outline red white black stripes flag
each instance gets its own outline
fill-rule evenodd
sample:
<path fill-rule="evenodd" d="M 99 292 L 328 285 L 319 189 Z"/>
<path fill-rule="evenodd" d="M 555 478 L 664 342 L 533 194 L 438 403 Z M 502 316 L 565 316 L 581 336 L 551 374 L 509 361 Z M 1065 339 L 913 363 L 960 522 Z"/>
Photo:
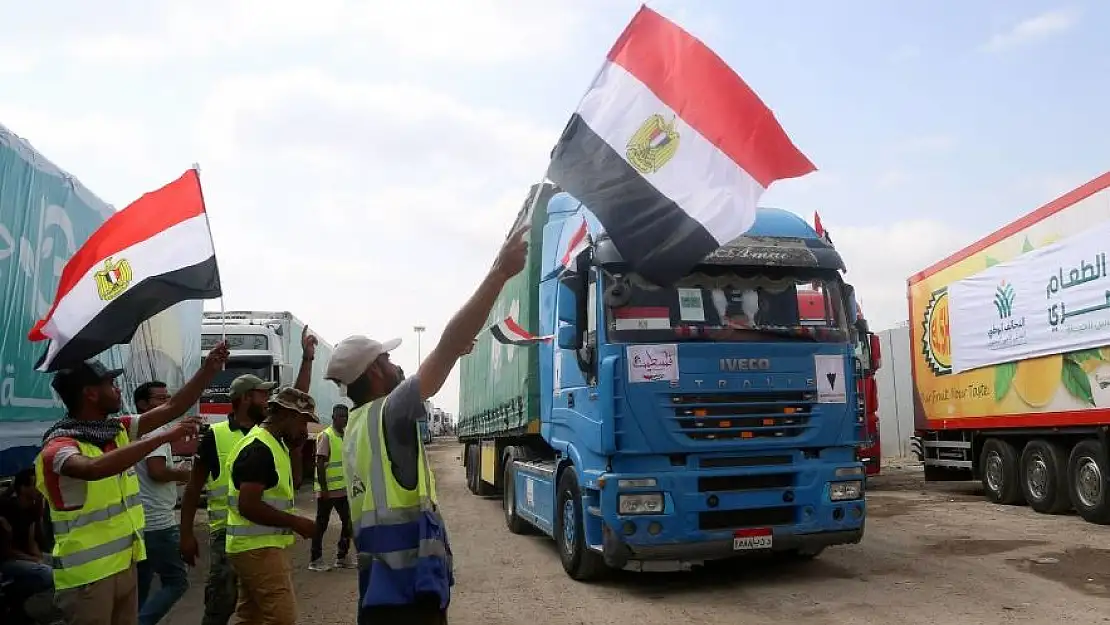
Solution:
<path fill-rule="evenodd" d="M 590 243 L 588 231 L 588 225 L 585 217 L 582 217 L 580 225 L 573 233 L 568 241 L 567 248 L 561 260 L 561 265 L 569 271 L 576 271 L 577 267 L 577 259 L 579 255 L 589 247 Z"/>
<path fill-rule="evenodd" d="M 807 174 L 816 168 L 794 145 L 760 98 L 708 47 L 660 15 L 643 5 L 611 50 L 594 83 L 571 118 L 553 152 L 546 177 L 580 201 L 595 214 L 625 260 L 643 276 L 663 286 L 675 281 L 709 254 L 748 230 L 755 221 L 757 199 L 773 181 Z"/>
<path fill-rule="evenodd" d="M 489 328 L 489 330 L 494 339 L 503 344 L 525 346 L 547 341 L 551 340 L 552 336 L 536 336 L 523 329 L 513 317 L 509 317 L 504 320 Z"/>
<path fill-rule="evenodd" d="M 197 170 L 191 168 L 177 180 L 155 191 L 148 193 L 104 222 L 67 263 L 63 271 L 53 304 L 46 316 L 35 324 L 27 337 L 32 341 L 50 340 L 49 347 L 36 366 L 37 370 L 49 372 L 71 367 L 117 344 L 128 343 L 143 322 L 176 303 L 187 300 L 216 298 L 223 294 Z"/>

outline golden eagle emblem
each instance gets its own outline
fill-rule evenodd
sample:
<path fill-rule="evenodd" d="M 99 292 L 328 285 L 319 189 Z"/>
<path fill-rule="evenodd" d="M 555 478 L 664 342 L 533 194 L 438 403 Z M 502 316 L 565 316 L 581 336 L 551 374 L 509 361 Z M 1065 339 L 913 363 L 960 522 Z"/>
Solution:
<path fill-rule="evenodd" d="M 660 114 L 654 114 L 647 119 L 632 136 L 627 143 L 626 156 L 629 163 L 642 174 L 656 173 L 672 159 L 679 146 L 680 136 L 675 129 L 675 118 L 668 122 Z"/>
<path fill-rule="evenodd" d="M 98 293 L 100 298 L 105 301 L 113 300 L 125 291 L 130 285 L 132 278 L 132 269 L 128 260 L 122 259 L 114 262 L 111 256 L 105 260 L 103 269 L 94 273 Z"/>

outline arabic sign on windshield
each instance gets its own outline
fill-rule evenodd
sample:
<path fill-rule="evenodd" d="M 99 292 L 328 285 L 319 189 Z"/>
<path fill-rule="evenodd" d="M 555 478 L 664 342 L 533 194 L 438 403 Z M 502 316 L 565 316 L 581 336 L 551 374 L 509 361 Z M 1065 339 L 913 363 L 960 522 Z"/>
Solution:
<path fill-rule="evenodd" d="M 1110 228 L 1103 226 L 1027 253 L 949 285 L 952 371 L 957 373 L 984 366 L 1110 345 L 1110 279 L 1107 268 L 1107 254 L 1110 250 Z"/>

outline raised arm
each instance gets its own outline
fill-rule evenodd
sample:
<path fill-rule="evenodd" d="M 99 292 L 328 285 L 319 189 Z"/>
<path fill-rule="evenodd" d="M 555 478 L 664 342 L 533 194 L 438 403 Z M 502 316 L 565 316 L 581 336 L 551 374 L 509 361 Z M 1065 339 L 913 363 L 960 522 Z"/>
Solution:
<path fill-rule="evenodd" d="M 310 333 L 307 324 L 302 330 L 301 342 L 302 348 L 302 359 L 294 388 L 303 392 L 308 393 L 310 389 L 312 370 L 312 366 L 315 355 L 315 351 L 318 341 L 317 337 Z"/>
<path fill-rule="evenodd" d="M 460 356 L 469 351 L 477 334 L 481 331 L 498 296 L 507 281 L 522 270 L 527 259 L 528 243 L 523 238 L 530 228 L 526 225 L 512 233 L 504 243 L 491 269 L 472 296 L 447 324 L 436 346 L 420 365 L 417 375 L 422 399 L 428 399 L 438 392 Z"/>
<path fill-rule="evenodd" d="M 121 474 L 142 460 L 160 446 L 196 433 L 198 424 L 193 419 L 186 419 L 164 432 L 152 437 L 141 439 L 93 458 L 83 455 L 74 455 L 66 459 L 60 470 L 61 475 L 87 481 L 95 481 Z"/>
<path fill-rule="evenodd" d="M 165 404 L 152 409 L 140 416 L 137 435 L 142 436 L 170 422 L 184 414 L 188 409 L 198 401 L 205 388 L 217 373 L 222 370 L 229 355 L 229 351 L 225 342 L 221 342 L 210 350 L 201 367 Z"/>

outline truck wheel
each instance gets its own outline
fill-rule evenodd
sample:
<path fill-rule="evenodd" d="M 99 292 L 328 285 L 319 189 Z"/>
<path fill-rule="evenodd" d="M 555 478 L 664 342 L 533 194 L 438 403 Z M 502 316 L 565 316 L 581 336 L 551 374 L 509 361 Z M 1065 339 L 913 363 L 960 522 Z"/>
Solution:
<path fill-rule="evenodd" d="M 582 497 L 574 469 L 566 469 L 559 481 L 557 503 L 555 514 L 555 536 L 563 568 L 570 577 L 578 581 L 588 581 L 600 577 L 606 568 L 601 555 L 592 551 L 586 546 Z"/>
<path fill-rule="evenodd" d="M 1067 478 L 1070 498 L 1078 514 L 1086 521 L 1103 525 L 1110 524 L 1110 500 L 1107 496 L 1107 479 L 1110 475 L 1102 458 L 1104 451 L 1097 441 L 1088 439 L 1077 443 L 1071 452 L 1068 462 Z"/>
<path fill-rule="evenodd" d="M 502 502 L 505 515 L 506 526 L 511 533 L 521 535 L 530 533 L 531 525 L 517 514 L 517 508 L 515 482 L 515 463 L 510 457 L 505 463 L 502 486 L 503 490 Z"/>
<path fill-rule="evenodd" d="M 1014 505 L 1022 502 L 1022 494 L 1019 482 L 1019 461 L 1017 453 L 1013 445 L 1003 440 L 991 438 L 985 442 L 981 455 L 980 465 L 982 476 L 982 484 L 986 495 L 992 502 L 1005 505 Z"/>
<path fill-rule="evenodd" d="M 1068 489 L 1067 452 L 1061 445 L 1043 440 L 1033 440 L 1026 445 L 1021 456 L 1021 485 L 1024 497 L 1032 509 L 1040 513 L 1051 514 L 1062 514 L 1071 508 L 1071 502 Z"/>

